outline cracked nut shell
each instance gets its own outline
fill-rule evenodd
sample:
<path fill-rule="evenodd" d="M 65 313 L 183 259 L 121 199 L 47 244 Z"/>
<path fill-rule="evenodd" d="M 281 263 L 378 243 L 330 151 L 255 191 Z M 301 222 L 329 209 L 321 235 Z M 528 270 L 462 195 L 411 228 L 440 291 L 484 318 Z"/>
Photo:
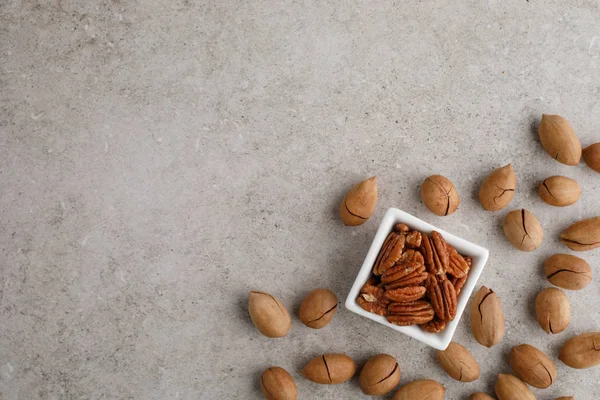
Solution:
<path fill-rule="evenodd" d="M 581 145 L 579 140 L 572 128 L 568 120 L 558 115 L 550 115 L 544 114 L 538 127 L 538 133 L 540 141 L 543 147 L 550 156 L 561 163 L 574 166 L 579 164 L 582 153 Z"/>
<path fill-rule="evenodd" d="M 560 236 L 561 242 L 574 251 L 582 251 L 591 250 L 600 247 L 600 216 L 591 218 L 576 222 L 567 228 Z"/>
<path fill-rule="evenodd" d="M 433 175 L 425 179 L 425 180 L 421 186 L 421 194 L 424 204 L 435 214 L 441 216 L 449 215 L 455 212 L 460 203 L 460 198 L 454 186 L 450 180 L 443 176 L 439 175 Z"/>
<path fill-rule="evenodd" d="M 359 384 L 361 389 L 364 394 L 372 396 L 379 396 L 384 395 L 392 391 L 399 383 L 401 374 L 399 365 L 396 359 L 390 355 L 386 354 L 379 354 L 372 357 L 366 362 L 361 371 L 359 377 Z"/>
<path fill-rule="evenodd" d="M 278 367 L 271 367 L 264 371 L 261 377 L 261 387 L 266 400 L 297 400 L 297 389 L 294 381 L 290 374 L 285 369 Z"/>
<path fill-rule="evenodd" d="M 446 350 L 437 352 L 437 360 L 441 367 L 447 372 L 449 376 L 456 380 L 464 382 L 471 382 L 478 379 L 480 372 L 479 367 L 475 359 L 467 349 L 458 343 L 451 342 Z"/>
<path fill-rule="evenodd" d="M 416 399 L 429 400 L 443 400 L 445 393 L 445 388 L 439 383 L 433 380 L 426 379 L 428 380 L 415 380 L 401 387 L 393 396 L 392 400 L 412 400 Z"/>
<path fill-rule="evenodd" d="M 510 355 L 510 365 L 517 376 L 526 383 L 537 388 L 548 388 L 556 380 L 557 374 L 556 366 L 548 356 L 533 346 L 526 344 L 522 344 L 512 348 Z"/>
<path fill-rule="evenodd" d="M 314 329 L 319 329 L 327 325 L 332 319 L 337 309 L 338 299 L 334 293 L 327 289 L 320 288 L 312 291 L 306 296 L 301 305 L 299 311 L 300 320 L 307 326 Z"/>
<path fill-rule="evenodd" d="M 283 337 L 288 333 L 291 327 L 291 318 L 285 306 L 275 297 L 267 293 L 258 291 L 251 291 L 249 294 L 248 310 L 252 321 L 258 330 L 264 335 L 271 338 Z"/>
<path fill-rule="evenodd" d="M 479 193 L 479 199 L 483 208 L 488 211 L 497 211 L 503 209 L 510 203 L 514 196 L 517 182 L 515 174 L 511 163 L 505 166 L 494 170 L 482 183 Z"/>
<path fill-rule="evenodd" d="M 545 179 L 538 187 L 538 193 L 544 202 L 552 206 L 563 207 L 574 204 L 580 198 L 582 191 L 576 180 L 562 176 L 552 176 Z"/>
<path fill-rule="evenodd" d="M 582 154 L 585 162 L 590 168 L 597 172 L 600 172 L 600 143 L 596 143 L 589 146 L 584 149 Z"/>
<path fill-rule="evenodd" d="M 356 363 L 348 356 L 344 354 L 324 354 L 313 359 L 307 364 L 301 372 L 309 380 L 316 383 L 325 384 L 337 384 L 345 382 L 352 378 L 356 371 L 357 367 Z"/>
<path fill-rule="evenodd" d="M 567 254 L 555 254 L 545 261 L 544 266 L 545 274 L 549 282 L 556 286 L 570 290 L 580 290 L 587 286 L 592 281 L 592 267 L 584 260 L 575 256 Z"/>
<path fill-rule="evenodd" d="M 481 344 L 489 348 L 500 342 L 504 334 L 504 316 L 499 298 L 494 291 L 484 286 L 482 286 L 473 299 L 471 310 L 471 326 L 475 339 Z"/>
<path fill-rule="evenodd" d="M 560 290 L 556 288 L 546 288 L 540 292 L 536 298 L 536 318 L 541 328 L 547 333 L 555 334 L 564 331 L 569 325 L 571 317 L 571 309 L 568 297 Z"/>
<path fill-rule="evenodd" d="M 499 400 L 535 400 L 536 398 L 526 384 L 517 377 L 511 374 L 499 374 L 495 387 L 496 394 Z"/>
<path fill-rule="evenodd" d="M 543 229 L 537 218 L 531 213 L 524 209 L 519 210 L 514 210 L 508 213 L 504 220 L 503 228 L 505 235 L 511 244 L 516 248 L 520 250 L 529 252 L 535 250 L 541 243 L 543 239 Z"/>
<path fill-rule="evenodd" d="M 569 339 L 562 347 L 559 354 L 559 359 L 569 367 L 577 369 L 586 369 L 600 364 L 600 332 L 592 332 L 575 336 Z"/>
<path fill-rule="evenodd" d="M 345 226 L 356 226 L 365 223 L 370 217 L 374 211 L 376 205 L 378 193 L 377 184 L 377 177 L 375 176 L 353 186 L 347 193 L 340 206 L 340 217 Z"/>

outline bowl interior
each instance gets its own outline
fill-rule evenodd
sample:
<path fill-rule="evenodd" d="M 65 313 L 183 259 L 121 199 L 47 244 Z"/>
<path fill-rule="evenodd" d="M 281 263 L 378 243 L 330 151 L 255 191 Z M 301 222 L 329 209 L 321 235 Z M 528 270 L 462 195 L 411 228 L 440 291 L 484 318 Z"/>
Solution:
<path fill-rule="evenodd" d="M 385 214 L 357 277 L 349 293 L 345 303 L 346 308 L 351 311 L 403 333 L 439 350 L 444 350 L 450 343 L 462 314 L 486 263 L 489 255 L 488 250 L 456 236 L 423 221 L 405 212 L 391 207 Z M 467 279 L 457 299 L 457 313 L 455 319 L 447 324 L 446 328 L 441 333 L 429 333 L 417 326 L 410 326 L 402 327 L 389 323 L 386 318 L 369 312 L 361 308 L 356 301 L 361 288 L 371 275 L 372 268 L 379 252 L 386 238 L 396 223 L 404 223 L 412 229 L 425 233 L 435 230 L 441 233 L 446 241 L 455 248 L 460 254 L 472 257 L 472 266 Z"/>

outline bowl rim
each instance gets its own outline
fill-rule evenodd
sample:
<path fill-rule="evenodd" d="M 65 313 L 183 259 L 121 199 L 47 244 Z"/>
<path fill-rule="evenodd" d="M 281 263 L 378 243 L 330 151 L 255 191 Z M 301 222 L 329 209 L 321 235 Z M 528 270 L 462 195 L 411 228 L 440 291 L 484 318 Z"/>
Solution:
<path fill-rule="evenodd" d="M 389 208 L 384 215 L 361 267 L 345 301 L 345 307 L 350 311 L 379 323 L 424 343 L 438 350 L 445 350 L 450 343 L 469 300 L 489 257 L 489 250 L 457 236 L 424 221 L 406 212 L 396 208 Z M 356 301 L 361 288 L 371 275 L 371 271 L 378 254 L 386 238 L 396 223 L 404 223 L 412 229 L 425 233 L 429 233 L 434 230 L 439 232 L 449 244 L 456 248 L 458 252 L 464 255 L 471 256 L 473 260 L 470 273 L 457 300 L 457 313 L 455 319 L 447 324 L 446 328 L 440 333 L 429 333 L 417 326 L 399 326 L 389 323 L 385 317 L 367 311 L 360 307 Z"/>

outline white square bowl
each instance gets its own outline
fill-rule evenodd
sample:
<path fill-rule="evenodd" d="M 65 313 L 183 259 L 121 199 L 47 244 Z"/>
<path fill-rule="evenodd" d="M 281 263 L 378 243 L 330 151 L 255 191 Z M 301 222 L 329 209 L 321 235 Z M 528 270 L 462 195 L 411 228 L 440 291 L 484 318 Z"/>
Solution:
<path fill-rule="evenodd" d="M 356 279 L 345 301 L 345 306 L 348 310 L 412 337 L 438 350 L 445 350 L 451 341 L 467 303 L 484 268 L 489 256 L 488 250 L 440 229 L 398 209 L 390 208 L 385 214 Z M 399 326 L 389 323 L 386 317 L 369 312 L 360 307 L 356 300 L 359 295 L 361 287 L 365 284 L 371 275 L 374 263 L 385 240 L 396 223 L 404 223 L 412 229 L 428 234 L 434 230 L 440 232 L 448 243 L 454 247 L 460 254 L 472 257 L 472 264 L 470 272 L 457 300 L 457 313 L 455 319 L 447 324 L 445 329 L 439 333 L 429 333 L 417 326 Z"/>

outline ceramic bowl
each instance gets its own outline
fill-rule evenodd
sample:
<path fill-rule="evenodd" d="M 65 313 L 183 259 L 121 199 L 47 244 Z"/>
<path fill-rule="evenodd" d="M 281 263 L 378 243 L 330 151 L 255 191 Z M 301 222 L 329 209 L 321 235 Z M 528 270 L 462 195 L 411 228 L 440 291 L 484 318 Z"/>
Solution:
<path fill-rule="evenodd" d="M 385 214 L 363 263 L 345 302 L 345 306 L 348 310 L 412 337 L 436 349 L 445 350 L 451 341 L 469 299 L 486 264 L 489 254 L 488 250 L 482 247 L 447 232 L 396 208 L 390 208 Z M 467 279 L 457 299 L 457 313 L 455 319 L 447 324 L 445 329 L 438 333 L 429 333 L 417 326 L 399 326 L 389 323 L 385 317 L 367 311 L 360 307 L 356 300 L 362 287 L 370 277 L 374 263 L 385 240 L 396 223 L 404 223 L 412 229 L 425 233 L 435 230 L 441 233 L 446 241 L 455 248 L 461 255 L 472 257 L 472 266 Z"/>

